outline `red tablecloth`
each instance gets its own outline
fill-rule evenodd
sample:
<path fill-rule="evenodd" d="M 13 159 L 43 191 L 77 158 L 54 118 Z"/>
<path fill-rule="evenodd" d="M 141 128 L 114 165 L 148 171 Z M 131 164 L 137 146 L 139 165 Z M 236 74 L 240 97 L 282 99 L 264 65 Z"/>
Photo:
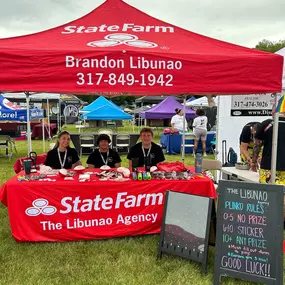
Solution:
<path fill-rule="evenodd" d="M 14 166 L 14 170 L 16 174 L 23 170 L 24 169 L 23 162 L 25 160 L 30 158 L 28 157 L 24 157 L 22 158 L 18 158 L 15 163 Z M 47 154 L 41 154 L 37 156 L 37 162 L 36 160 L 37 167 L 38 167 L 43 164 L 44 164 L 44 163 L 46 159 Z"/>
<path fill-rule="evenodd" d="M 25 181 L 19 183 L 16 176 L 3 184 L 0 190 L 0 201 L 7 206 L 9 215 L 12 234 L 16 241 L 56 241 L 87 240 L 160 233 L 165 192 L 171 190 L 216 198 L 216 192 L 212 181 L 208 178 L 201 178 L 197 177 L 188 181 L 174 181 L 164 180 L 112 182 L 108 181 L 101 181 L 79 182 L 77 177 L 72 181 L 66 181 L 56 176 L 56 182 Z"/>
<path fill-rule="evenodd" d="M 44 126 L 45 138 L 52 137 L 55 133 L 56 135 L 57 129 L 57 125 L 53 123 L 51 124 L 45 124 Z M 37 137 L 42 138 L 42 124 L 36 124 L 32 129 L 32 133 L 31 137 L 33 138 Z"/>

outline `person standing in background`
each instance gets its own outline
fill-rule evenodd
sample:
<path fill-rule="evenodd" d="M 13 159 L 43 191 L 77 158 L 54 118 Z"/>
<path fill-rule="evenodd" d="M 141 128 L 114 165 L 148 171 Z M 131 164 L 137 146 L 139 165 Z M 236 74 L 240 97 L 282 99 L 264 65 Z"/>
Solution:
<path fill-rule="evenodd" d="M 198 146 L 199 141 L 201 138 L 203 152 L 204 156 L 207 156 L 206 151 L 206 147 L 207 131 L 207 127 L 208 119 L 205 115 L 205 111 L 202 109 L 198 109 L 196 112 L 197 117 L 194 119 L 193 124 L 193 133 L 195 136 L 194 146 L 194 150 L 193 155 L 195 156 Z"/>
<path fill-rule="evenodd" d="M 172 130 L 176 129 L 177 130 L 180 132 L 183 132 L 183 119 L 184 119 L 182 110 L 177 108 L 175 110 L 176 113 L 177 114 L 172 117 L 171 122 Z M 188 130 L 188 124 L 185 118 L 185 132 L 189 131 Z"/>

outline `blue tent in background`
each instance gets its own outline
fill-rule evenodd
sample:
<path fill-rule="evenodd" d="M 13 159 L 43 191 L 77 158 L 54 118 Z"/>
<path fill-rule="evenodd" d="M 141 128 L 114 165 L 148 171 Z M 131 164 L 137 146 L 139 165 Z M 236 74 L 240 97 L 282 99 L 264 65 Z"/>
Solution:
<path fill-rule="evenodd" d="M 101 96 L 98 98 L 90 104 L 89 105 L 85 107 L 80 110 L 80 113 L 85 113 L 94 111 L 94 110 L 99 108 L 103 106 L 110 106 L 120 110 L 122 109 L 111 101 L 107 100 L 105 97 Z"/>
<path fill-rule="evenodd" d="M 0 120 L 11 121 L 17 121 L 26 122 L 27 120 L 27 109 L 22 109 L 15 105 L 7 99 L 4 96 L 0 94 Z M 30 109 L 30 121 L 44 117 L 44 113 L 42 109 L 33 108 L 35 109 Z"/>
<path fill-rule="evenodd" d="M 131 120 L 132 118 L 132 116 L 124 112 L 119 108 L 111 105 L 104 105 L 106 106 L 102 106 L 96 109 L 91 112 L 89 112 L 86 114 L 81 115 L 81 119 L 90 121 L 95 120 L 105 120 L 103 121 L 112 120 Z"/>

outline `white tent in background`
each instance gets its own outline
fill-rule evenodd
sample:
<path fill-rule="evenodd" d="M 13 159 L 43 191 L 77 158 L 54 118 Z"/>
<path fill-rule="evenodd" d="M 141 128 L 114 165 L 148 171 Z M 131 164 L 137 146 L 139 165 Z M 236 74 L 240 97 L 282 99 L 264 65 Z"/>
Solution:
<path fill-rule="evenodd" d="M 57 100 L 59 101 L 58 105 L 58 109 L 60 109 L 60 94 L 46 93 L 39 93 L 35 92 L 28 95 L 22 92 L 23 93 L 3 93 L 4 97 L 11 100 L 12 99 L 26 99 L 27 110 L 29 110 L 29 105 L 30 99 L 35 99 L 39 98 L 41 100 L 47 100 L 47 113 L 48 125 L 50 125 L 50 115 L 49 100 Z M 28 155 L 32 150 L 31 135 L 30 118 L 28 118 L 27 123 L 27 129 L 28 149 Z M 43 128 L 42 133 L 43 148 L 43 152 L 45 152 L 45 138 L 44 133 L 45 135 L 44 128 L 45 128 L 44 119 L 42 119 L 42 124 Z M 60 118 L 59 116 L 58 123 L 58 130 L 60 130 Z M 48 130 L 49 139 L 51 139 L 50 131 Z M 59 115 L 60 117 L 60 112 Z"/>
<path fill-rule="evenodd" d="M 29 95 L 29 99 L 33 101 L 37 101 L 37 98 L 39 101 L 46 100 L 47 104 L 47 118 L 48 126 L 50 123 L 50 117 L 51 113 L 50 109 L 49 100 L 58 100 L 58 104 L 57 107 L 58 111 L 57 118 L 57 122 L 58 130 L 62 129 L 61 128 L 60 121 L 60 111 L 61 99 L 60 94 L 50 93 L 38 93 L 34 92 Z M 3 93 L 4 97 L 10 100 L 15 99 L 21 99 L 26 100 L 26 94 L 22 92 L 23 93 Z M 50 131 L 49 133 L 48 131 L 49 137 L 50 140 L 51 138 Z"/>
<path fill-rule="evenodd" d="M 203 96 L 205 97 L 201 97 L 197 99 L 187 102 L 186 101 L 186 106 L 191 107 L 209 107 L 208 98 L 207 96 Z M 217 101 L 217 97 L 214 98 L 215 105 L 217 105 L 218 99 Z"/>

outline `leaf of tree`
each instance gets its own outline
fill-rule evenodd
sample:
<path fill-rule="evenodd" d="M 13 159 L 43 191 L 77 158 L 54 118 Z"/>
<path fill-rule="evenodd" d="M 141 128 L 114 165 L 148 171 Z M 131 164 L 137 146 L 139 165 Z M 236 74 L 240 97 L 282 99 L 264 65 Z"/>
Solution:
<path fill-rule="evenodd" d="M 270 41 L 265 39 L 261 41 L 255 46 L 255 49 L 268 52 L 274 53 L 283 48 L 284 46 L 285 48 L 285 40 L 274 41 Z"/>

